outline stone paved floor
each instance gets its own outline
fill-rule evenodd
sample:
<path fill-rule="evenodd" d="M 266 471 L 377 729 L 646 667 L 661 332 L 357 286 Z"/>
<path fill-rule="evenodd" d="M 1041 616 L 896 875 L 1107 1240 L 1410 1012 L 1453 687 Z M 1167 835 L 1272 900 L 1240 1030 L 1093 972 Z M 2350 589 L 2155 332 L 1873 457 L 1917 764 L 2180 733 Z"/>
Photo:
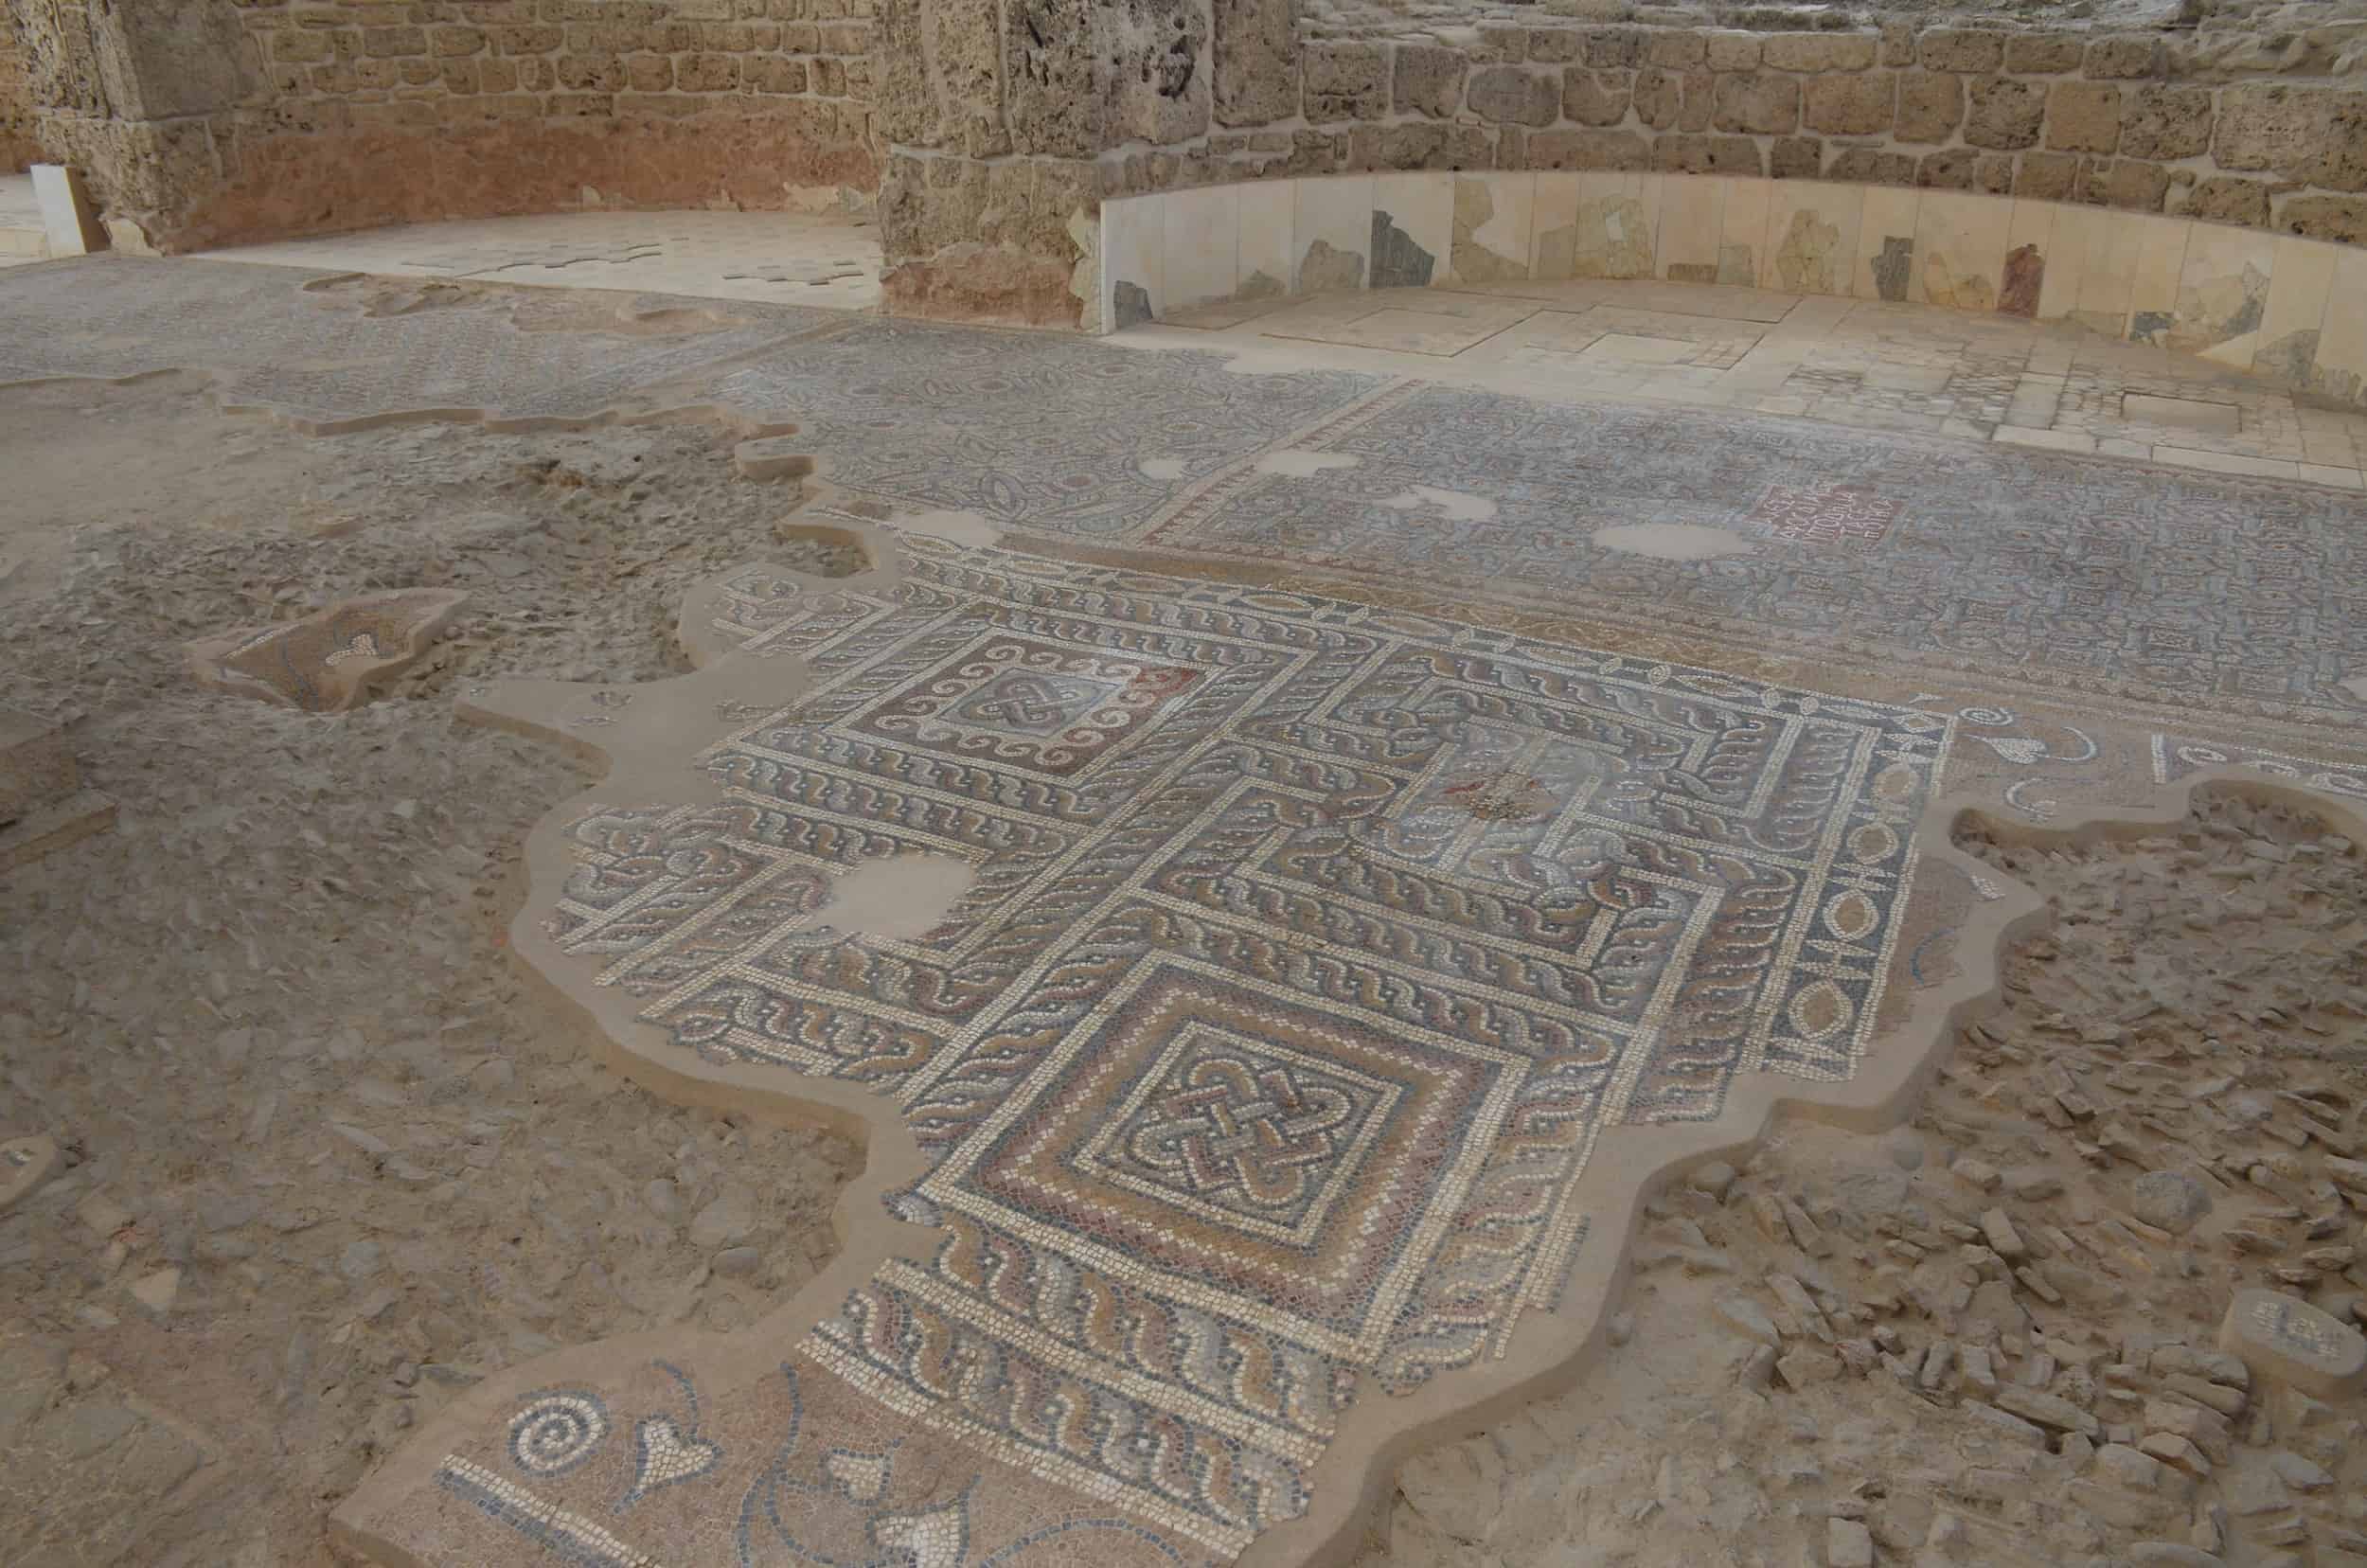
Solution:
<path fill-rule="evenodd" d="M 567 423 L 694 407 L 807 444 L 821 480 L 802 517 L 862 541 L 872 569 L 828 581 L 759 561 L 692 592 L 680 629 L 697 670 L 637 687 L 487 678 L 465 688 L 463 716 L 607 754 L 605 780 L 535 827 L 512 948 L 669 1094 L 828 1114 L 871 1140 L 842 1257 L 753 1329 L 562 1350 L 475 1385 L 342 1507 L 347 1541 L 409 1561 L 755 1564 L 821 1559 L 955 1564 L 1290 1560 L 1338 1539 L 1381 1444 L 1560 1364 L 1598 1316 L 1640 1185 L 1666 1161 L 1750 1135 L 1780 1096 L 1866 1112 L 1905 1092 L 1950 1006 L 1980 991 L 2005 920 L 2036 906 L 1948 846 L 1942 794 L 2021 820 L 2072 824 L 2230 764 L 2358 793 L 2367 726 L 2366 499 L 2302 469 L 2311 413 L 2247 384 L 2198 414 L 2192 375 L 2096 356 L 1986 321 L 1686 292 L 1318 300 L 1210 330 L 1169 327 L 1112 344 L 667 297 L 396 290 L 327 273 L 112 258 L 35 268 L 0 281 L 0 381 L 202 368 L 223 400 L 322 426 L 421 415 Z M 1989 440 L 2019 409 L 2043 436 L 2064 419 L 2247 442 L 2236 473 Z M 950 904 L 865 914 L 848 880 L 918 863 L 949 873 Z"/>
<path fill-rule="evenodd" d="M 227 248 L 206 254 L 213 259 L 406 276 L 461 278 L 573 289 L 623 290 L 854 311 L 872 310 L 880 299 L 881 250 L 875 226 L 839 216 L 764 212 L 616 210 L 400 225 L 351 234 Z"/>
<path fill-rule="evenodd" d="M 46 253 L 46 239 L 29 174 L 0 174 L 0 267 L 23 265 L 41 258 Z"/>
<path fill-rule="evenodd" d="M 1869 429 L 1913 432 L 2138 459 L 2213 472 L 2295 478 L 2353 490 L 2367 486 L 2367 416 L 2300 406 L 2290 393 L 2193 356 L 2109 340 L 2071 328 L 1907 306 L 1671 282 L 1574 281 L 1350 293 L 1294 301 L 1207 306 L 1120 337 L 1146 345 L 1211 344 L 1253 357 L 1464 382 L 1538 396 L 1655 401 L 1769 413 Z"/>

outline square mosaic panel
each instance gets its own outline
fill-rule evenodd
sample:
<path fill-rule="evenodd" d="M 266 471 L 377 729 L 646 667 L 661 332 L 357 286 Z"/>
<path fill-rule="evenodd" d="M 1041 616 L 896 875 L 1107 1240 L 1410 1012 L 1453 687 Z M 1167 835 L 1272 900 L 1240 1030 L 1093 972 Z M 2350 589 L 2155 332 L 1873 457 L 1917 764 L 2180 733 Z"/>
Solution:
<path fill-rule="evenodd" d="M 1151 1277 L 1198 1310 L 1276 1326 L 1296 1344 L 1369 1362 L 1380 1355 L 1418 1275 L 1404 1260 L 1431 1256 L 1468 1196 L 1532 1064 L 1518 1053 L 1278 997 L 1216 967 L 1156 952 L 1073 1028 L 988 1123 L 953 1151 L 919 1189 L 925 1197 L 1096 1270 Z"/>
<path fill-rule="evenodd" d="M 1856 486 L 1777 486 L 1769 487 L 1745 519 L 1774 538 L 1806 544 L 1868 547 L 1880 543 L 1903 508 L 1900 501 Z"/>
<path fill-rule="evenodd" d="M 1845 1078 L 1871 1032 L 1914 862 L 1910 839 L 1954 733 L 1948 715 L 1815 694 L 1301 596 L 1224 587 L 912 540 L 909 578 L 892 597 L 807 590 L 767 566 L 734 573 L 713 602 L 716 626 L 752 655 L 794 652 L 815 678 L 796 703 L 753 716 L 696 760 L 728 790 L 721 805 L 587 813 L 552 930 L 682 1045 L 713 1059 L 854 1080 L 896 1099 L 932 1167 L 896 1204 L 949 1237 L 931 1262 L 889 1264 L 809 1338 L 805 1352 L 899 1411 L 1219 1549 L 1304 1506 L 1304 1476 L 1361 1383 L 1399 1390 L 1501 1348 L 1523 1311 L 1557 1300 L 1584 1224 L 1573 1193 L 1603 1126 L 1715 1115 L 1738 1073 Z M 830 877 L 873 856 L 956 855 L 976 880 L 938 927 L 915 939 L 846 938 L 819 920 Z"/>

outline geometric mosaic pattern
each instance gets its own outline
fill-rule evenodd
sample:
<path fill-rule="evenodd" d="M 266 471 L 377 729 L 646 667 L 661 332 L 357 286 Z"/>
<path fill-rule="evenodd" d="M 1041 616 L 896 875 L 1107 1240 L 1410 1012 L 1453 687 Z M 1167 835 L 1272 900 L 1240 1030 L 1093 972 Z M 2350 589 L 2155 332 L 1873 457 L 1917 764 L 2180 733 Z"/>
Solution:
<path fill-rule="evenodd" d="M 1306 1476 L 1365 1380 L 1398 1390 L 1501 1347 L 1522 1311 L 1556 1300 L 1583 1225 L 1572 1193 L 1597 1131 L 1614 1121 L 1712 1117 L 1736 1073 L 1844 1078 L 1870 1034 L 1913 867 L 1912 833 L 1954 733 L 1949 715 L 1801 692 L 1328 600 L 1189 583 L 913 539 L 896 594 L 815 593 L 764 565 L 728 578 L 716 624 L 750 654 L 797 653 L 815 682 L 792 706 L 748 721 L 697 760 L 729 790 L 721 805 L 591 811 L 571 829 L 578 864 L 552 918 L 552 932 L 682 1043 L 713 1059 L 857 1081 L 897 1100 L 931 1165 L 897 1206 L 948 1237 L 929 1263 L 887 1263 L 803 1349 L 881 1402 L 1208 1548 L 1229 1552 L 1305 1506 Z M 818 917 L 832 877 L 874 856 L 958 855 L 976 880 L 940 926 L 914 939 L 845 939 Z"/>
<path fill-rule="evenodd" d="M 2271 481 L 2182 473 L 1886 432 L 1879 441 L 1812 423 L 1639 405 L 1559 404 L 1425 383 L 1379 392 L 1298 443 L 1351 464 L 1302 476 L 1243 464 L 1145 522 L 1141 543 L 1193 561 L 1256 561 L 1282 575 L 1308 568 L 1434 594 L 1458 592 L 1664 634 L 1689 633 L 1941 679 L 1972 671 L 1985 683 L 2119 695 L 2239 715 L 2357 722 L 2367 717 L 2367 650 L 2355 630 L 2367 615 L 2367 497 Z M 1754 548 L 1700 561 L 1654 559 L 1593 544 L 1598 528 L 1664 523 L 1730 530 Z M 1484 499 L 1488 506 L 1407 511 L 1402 499 L 1416 485 Z"/>
<path fill-rule="evenodd" d="M 1362 578 L 1382 591 L 1459 594 L 1653 633 L 1686 632 L 1932 680 L 1970 675 L 2039 692 L 2106 693 L 2234 716 L 2358 722 L 2367 716 L 2367 650 L 2350 631 L 2367 611 L 2367 497 L 2269 480 L 2141 468 L 2022 449 L 1668 406 L 1548 402 L 1472 388 L 1334 372 L 1237 375 L 1211 352 L 1133 353 L 1071 341 L 869 320 L 745 360 L 702 388 L 728 404 L 795 419 L 836 488 L 894 505 L 974 511 L 997 527 L 1092 546 L 1150 546 L 1183 563 Z M 1593 543 L 1597 530 L 1654 523 L 1723 528 L 1755 547 L 1706 561 L 1659 560 Z M 1349 465 L 1274 472 L 1260 460 L 1280 448 L 1321 454 Z M 1465 508 L 1406 505 L 1418 487 L 1486 502 Z M 1142 472 L 1151 457 L 1172 461 L 1173 479 Z"/>
<path fill-rule="evenodd" d="M 975 331 L 914 321 L 866 320 L 798 345 L 794 352 L 761 355 L 718 378 L 704 394 L 737 408 L 779 412 L 797 422 L 800 448 L 826 454 L 832 486 L 933 508 L 974 511 L 993 526 L 1115 543 L 1137 535 L 1154 512 L 1184 490 L 1389 385 L 1384 378 L 1336 370 L 1239 376 L 1216 353 L 1132 353 L 1068 334 Z M 1147 457 L 1172 462 L 1177 478 L 1154 479 L 1141 471 Z"/>
<path fill-rule="evenodd" d="M 1549 402 L 1492 391 L 1339 371 L 1238 375 L 1220 353 L 1128 351 L 1055 334 L 1014 334 L 736 302 L 719 330 L 661 337 L 523 330 L 514 301 L 368 317 L 329 294 L 305 294 L 284 269 L 104 258 L 27 272 L 0 294 L 0 381 L 207 365 L 222 399 L 328 422 L 435 404 L 511 419 L 582 419 L 640 401 L 719 402 L 755 419 L 793 422 L 837 488 L 894 504 L 975 512 L 994 527 L 1092 546 L 1149 546 L 1201 568 L 1362 578 L 1378 591 L 1456 595 L 1584 617 L 1612 633 L 1697 633 L 1733 648 L 1786 651 L 1927 683 L 1972 675 L 1986 688 L 2111 696 L 2228 717 L 2359 724 L 2367 713 L 2367 496 L 2264 479 L 2136 467 L 2043 452 L 1678 406 Z M 1593 543 L 1601 529 L 1656 523 L 1722 529 L 1754 547 L 1704 561 L 1658 560 Z M 1352 465 L 1272 472 L 1264 457 L 1293 447 Z M 1407 505 L 1427 490 L 1481 505 Z"/>
<path fill-rule="evenodd" d="M 1774 538 L 1807 544 L 1868 547 L 1879 544 L 1904 508 L 1900 501 L 1854 487 L 1827 485 L 1810 487 L 1771 486 L 1746 518 Z"/>

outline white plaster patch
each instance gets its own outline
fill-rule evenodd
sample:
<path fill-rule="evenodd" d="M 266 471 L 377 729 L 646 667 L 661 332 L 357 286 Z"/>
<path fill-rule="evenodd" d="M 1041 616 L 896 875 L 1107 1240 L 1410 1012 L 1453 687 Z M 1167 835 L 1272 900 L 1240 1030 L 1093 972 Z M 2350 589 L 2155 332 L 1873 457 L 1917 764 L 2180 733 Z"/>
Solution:
<path fill-rule="evenodd" d="M 2349 676 L 2337 683 L 2340 689 L 2361 702 L 2367 702 L 2367 672 L 2357 675 Z"/>
<path fill-rule="evenodd" d="M 1290 477 L 1310 477 L 1327 470 L 1347 469 L 1357 467 L 1361 459 L 1350 454 L 1319 453 L 1300 450 L 1290 450 L 1270 454 L 1258 460 L 1255 467 L 1258 472 Z"/>
<path fill-rule="evenodd" d="M 1168 481 L 1183 478 L 1184 467 L 1183 459 L 1170 457 L 1156 457 L 1143 459 L 1138 465 L 1139 472 L 1146 477 L 1155 480 Z"/>
<path fill-rule="evenodd" d="M 1397 495 L 1386 498 L 1380 504 L 1399 510 L 1414 510 L 1429 508 L 1435 508 L 1452 521 L 1485 521 L 1496 517 L 1498 506 L 1486 498 L 1426 486 L 1416 485 Z"/>
<path fill-rule="evenodd" d="M 931 510 L 917 513 L 894 515 L 888 520 L 895 527 L 941 539 L 964 546 L 984 546 L 995 544 L 1002 536 L 1000 530 L 988 524 L 979 513 L 963 510 Z"/>
<path fill-rule="evenodd" d="M 893 939 L 916 939 L 936 927 L 975 880 L 975 869 L 968 861 L 942 855 L 903 855 L 869 862 L 839 877 L 820 916 L 831 927 L 852 934 Z"/>
<path fill-rule="evenodd" d="M 1751 552 L 1755 547 L 1747 538 L 1724 529 L 1701 526 L 1676 524 L 1644 524 L 1611 527 L 1595 531 L 1591 538 L 1597 546 L 1675 561 L 1693 561 Z"/>

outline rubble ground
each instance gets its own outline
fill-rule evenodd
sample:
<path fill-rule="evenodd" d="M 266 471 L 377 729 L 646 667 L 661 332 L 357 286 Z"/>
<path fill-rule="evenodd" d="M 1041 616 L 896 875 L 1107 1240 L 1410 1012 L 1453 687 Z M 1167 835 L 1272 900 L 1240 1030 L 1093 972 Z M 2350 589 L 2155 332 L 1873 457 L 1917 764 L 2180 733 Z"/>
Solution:
<path fill-rule="evenodd" d="M 797 489 L 736 477 L 729 434 L 692 425 L 511 436 L 430 423 L 319 438 L 214 411 L 193 377 L 0 389 L 9 501 L 0 533 L 0 657 L 9 703 L 69 728 L 85 780 L 121 802 L 117 827 L 0 880 L 0 1138 L 47 1132 L 62 1147 L 60 1172 L 0 1219 L 0 1562 L 325 1563 L 327 1510 L 409 1428 L 478 1376 L 562 1345 L 682 1321 L 725 1330 L 751 1322 L 835 1251 L 827 1215 L 859 1156 L 832 1135 L 670 1107 L 594 1064 L 519 983 L 502 947 L 523 890 L 522 835 L 587 779 L 555 749 L 454 722 L 455 683 L 498 674 L 640 681 L 682 668 L 671 621 L 684 590 L 736 561 L 769 554 L 834 576 L 862 566 L 858 551 L 775 535 Z M 358 591 L 423 583 L 471 594 L 453 636 L 380 701 L 346 716 L 313 716 L 200 689 L 184 673 L 180 644 L 227 626 L 294 616 Z"/>
<path fill-rule="evenodd" d="M 2049 899 L 2056 925 L 2009 954 L 2002 1009 L 1965 1030 L 1913 1123 L 1878 1139 L 1809 1124 L 1782 1125 L 1741 1167 L 1706 1167 L 1652 1203 L 1637 1235 L 1636 1278 L 1607 1355 L 1570 1394 L 1401 1469 L 1389 1545 L 1364 1567 L 1594 1568 L 1870 1563 L 2359 1568 L 2367 1559 L 2367 1393 L 2315 1398 L 2279 1375 L 2269 1347 L 2220 1334 L 2235 1292 L 2266 1287 L 2355 1324 L 2367 1317 L 2359 1218 L 2367 1208 L 2367 860 L 2306 812 L 2219 797 L 2177 826 L 2133 841 L 2034 849 L 1967 829 L 1965 846 Z"/>

